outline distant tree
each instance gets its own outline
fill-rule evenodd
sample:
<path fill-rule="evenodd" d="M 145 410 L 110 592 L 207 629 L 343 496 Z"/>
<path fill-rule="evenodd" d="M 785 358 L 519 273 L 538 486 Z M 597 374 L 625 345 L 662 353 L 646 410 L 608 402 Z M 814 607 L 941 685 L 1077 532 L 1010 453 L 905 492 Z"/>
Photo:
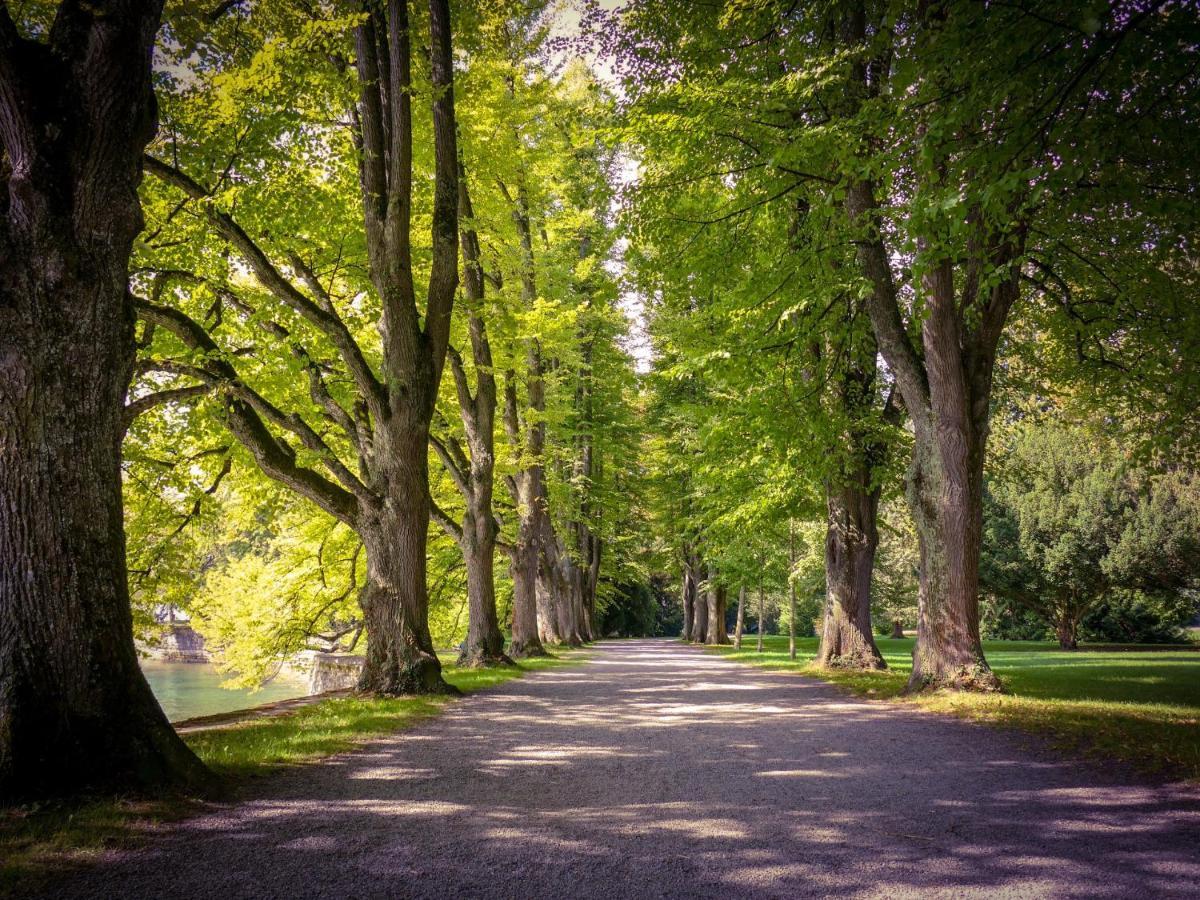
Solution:
<path fill-rule="evenodd" d="M 985 541 L 981 567 L 983 590 L 1025 608 L 1050 625 L 1063 649 L 1075 649 L 1081 622 L 1098 603 L 1117 603 L 1121 591 L 1135 591 L 1150 597 L 1173 597 L 1196 584 L 1200 571 L 1200 482 L 1193 473 L 1159 470 L 1127 460 L 1106 436 L 1082 427 L 1032 423 L 1019 431 L 1012 449 L 989 482 L 985 510 Z"/>

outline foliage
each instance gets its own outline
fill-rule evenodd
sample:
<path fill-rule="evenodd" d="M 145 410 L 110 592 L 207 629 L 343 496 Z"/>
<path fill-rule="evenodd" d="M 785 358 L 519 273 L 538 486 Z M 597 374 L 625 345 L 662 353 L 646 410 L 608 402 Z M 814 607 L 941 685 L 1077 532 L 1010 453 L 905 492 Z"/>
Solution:
<path fill-rule="evenodd" d="M 1030 419 L 1014 429 L 1009 451 L 993 467 L 985 519 L 986 534 L 981 572 L 984 588 L 1004 604 L 1024 607 L 1056 631 L 1066 647 L 1073 643 L 1079 623 L 1097 603 L 1109 603 L 1126 610 L 1126 640 L 1138 634 L 1166 638 L 1195 610 L 1193 597 L 1180 593 L 1195 585 L 1200 577 L 1198 534 L 1200 530 L 1200 493 L 1195 477 L 1175 469 L 1159 470 L 1126 459 L 1113 439 L 1099 429 Z M 1117 633 L 1120 617 L 1112 610 L 1106 618 L 1097 619 L 1093 633 Z M 1153 606 L 1160 610 L 1160 628 L 1148 628 L 1144 622 Z M 1127 592 L 1123 602 L 1115 598 L 1118 590 Z"/>
<path fill-rule="evenodd" d="M 153 153 L 198 180 L 209 196 L 183 201 L 175 185 L 147 176 L 141 193 L 148 226 L 136 249 L 133 288 L 142 299 L 184 311 L 212 335 L 218 356 L 234 365 L 240 382 L 282 413 L 266 427 L 285 440 L 297 421 L 313 423 L 325 450 L 296 447 L 296 463 L 336 475 L 357 472 L 356 449 L 329 411 L 335 404 L 356 415 L 354 381 L 330 336 L 280 301 L 210 225 L 208 210 L 227 211 L 297 289 L 334 309 L 374 370 L 381 366 L 380 299 L 368 276 L 354 129 L 357 93 L 352 30 L 362 18 L 355 12 L 288 2 L 236 4 L 208 24 L 183 7 L 171 9 L 156 75 L 163 125 Z M 637 383 L 621 342 L 627 327 L 610 270 L 617 234 L 611 219 L 613 149 L 601 138 L 611 101 L 583 65 L 556 66 L 547 57 L 546 3 L 515 2 L 456 9 L 456 99 L 464 173 L 471 190 L 489 289 L 482 309 L 499 378 L 511 372 L 521 407 L 527 405 L 523 374 L 527 342 L 538 340 L 551 363 L 546 379 L 551 511 L 560 528 L 583 521 L 602 542 L 600 604 L 622 578 L 636 577 L 642 523 L 629 498 L 637 495 Z M 236 684 L 268 677 L 296 649 L 356 646 L 360 616 L 354 609 L 366 566 L 353 533 L 304 499 L 285 499 L 227 433 L 223 390 L 167 402 L 138 417 L 126 445 L 127 524 L 139 627 L 152 637 L 154 608 L 167 602 L 195 614 Z M 466 628 L 463 558 L 443 535 L 432 533 L 428 548 L 430 628 L 437 647 L 458 644 Z M 133 397 L 187 385 L 203 357 L 164 328 L 146 327 L 139 335 L 141 359 Z M 414 257 L 418 280 L 429 273 L 432 156 L 428 117 L 414 116 Z M 521 300 L 522 255 L 508 192 L 520 190 L 535 226 L 538 295 L 530 305 Z M 523 461 L 502 441 L 497 441 L 497 513 L 509 540 L 515 515 L 502 484 Z M 453 380 L 443 377 L 434 428 L 447 442 L 462 438 Z M 454 484 L 431 452 L 431 490 L 438 505 L 455 517 L 462 506 Z M 474 378 L 463 302 L 459 300 L 450 336 Z M 430 98 L 427 66 L 414 66 L 414 105 Z M 586 475 L 575 465 L 582 441 L 589 441 L 596 464 Z M 504 612 L 511 590 L 503 564 L 497 566 L 498 596 Z M 418 15 L 415 40 L 427 41 L 427 21 Z M 314 393 L 314 377 L 329 397 Z"/>

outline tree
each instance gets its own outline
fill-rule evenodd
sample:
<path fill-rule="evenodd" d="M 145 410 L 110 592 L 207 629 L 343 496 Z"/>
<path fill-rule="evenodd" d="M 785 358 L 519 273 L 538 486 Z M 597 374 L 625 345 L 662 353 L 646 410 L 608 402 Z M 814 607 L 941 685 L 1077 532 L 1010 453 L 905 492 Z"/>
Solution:
<path fill-rule="evenodd" d="M 448 349 L 460 415 L 470 456 L 452 435 L 443 440 L 431 434 L 433 445 L 464 500 L 461 523 L 456 523 L 434 502 L 430 502 L 433 516 L 460 548 L 466 565 L 469 616 L 467 636 L 459 659 L 460 665 L 487 665 L 512 662 L 504 652 L 504 640 L 497 617 L 494 574 L 494 556 L 499 528 L 493 509 L 495 458 L 495 421 L 497 393 L 490 342 L 483 316 L 485 282 L 478 235 L 473 224 L 474 215 L 464 171 L 459 167 L 459 211 L 469 338 L 475 378 L 474 394 L 462 355 L 452 346 Z"/>
<path fill-rule="evenodd" d="M 0 801 L 5 803 L 80 790 L 192 788 L 207 783 L 207 772 L 170 727 L 140 671 L 133 642 L 122 517 L 120 446 L 128 421 L 125 399 L 134 365 L 133 310 L 127 289 L 130 248 L 143 223 L 137 193 L 143 150 L 157 126 L 149 63 L 162 3 L 113 0 L 91 4 L 61 3 L 50 26 L 23 37 L 5 4 L 0 5 L 0 397 L 0 663 Z"/>
<path fill-rule="evenodd" d="M 1180 59 L 1164 66 L 1153 62 L 1178 28 L 1196 28 L 1194 10 L 1114 4 L 1081 27 L 1073 21 L 1040 17 L 1022 8 L 995 10 L 954 5 L 929 7 L 893 23 L 882 8 L 859 3 L 838 24 L 847 55 L 844 118 L 839 125 L 858 137 L 862 151 L 845 166 L 845 213 L 855 232 L 859 265 L 870 288 L 867 306 L 883 357 L 893 374 L 914 428 L 914 450 L 906 486 L 922 554 L 917 647 L 910 687 L 997 688 L 978 639 L 978 570 L 982 522 L 983 478 L 996 361 L 1011 313 L 1021 297 L 1023 276 L 1044 266 L 1052 272 L 1072 253 L 1073 228 L 1092 230 L 1114 203 L 1163 237 L 1161 246 L 1177 246 L 1183 219 L 1163 216 L 1156 195 L 1180 175 L 1159 166 L 1160 185 L 1143 184 L 1141 197 L 1111 175 L 1114 160 L 1143 153 L 1135 139 L 1127 144 L 1118 137 L 1149 108 L 1166 102 L 1177 116 L 1188 102 L 1176 89 L 1193 76 Z M 876 141 L 886 135 L 907 137 L 886 148 Z M 898 270 L 895 261 L 907 257 L 908 272 Z"/>
<path fill-rule="evenodd" d="M 1092 609 L 1123 591 L 1175 594 L 1194 586 L 1200 574 L 1197 564 L 1200 503 L 1195 477 L 1176 471 L 1156 471 L 1124 460 L 1109 436 L 1079 426 L 1069 427 L 1036 420 L 1019 429 L 1013 446 L 991 479 L 985 526 L 991 540 L 985 546 L 982 582 L 988 591 L 1013 600 L 1049 624 L 1063 649 L 1077 649 L 1080 624 Z"/>
<path fill-rule="evenodd" d="M 298 110 L 319 121 L 349 112 L 351 129 L 333 129 L 267 116 L 232 149 L 198 123 L 179 119 L 172 154 L 205 157 L 216 151 L 229 153 L 221 178 L 243 184 L 254 167 L 243 158 L 256 151 L 287 174 L 310 168 L 305 157 L 270 129 L 279 128 L 293 140 L 310 140 L 339 177 L 348 173 L 345 157 L 355 160 L 360 219 L 355 233 L 346 207 L 342 241 L 358 241 L 366 258 L 366 278 L 342 269 L 337 238 L 301 230 L 314 258 L 329 266 L 328 277 L 302 257 L 303 241 L 259 241 L 221 203 L 221 193 L 158 157 L 147 157 L 147 169 L 185 198 L 171 201 L 159 230 L 172 224 L 176 210 L 191 203 L 207 226 L 238 258 L 262 295 L 246 300 L 237 270 L 185 249 L 183 271 L 158 264 L 156 276 L 193 289 L 190 299 L 174 292 L 175 306 L 142 299 L 137 312 L 147 325 L 148 371 L 185 376 L 213 387 L 223 399 L 223 414 L 231 434 L 249 450 L 261 470 L 355 531 L 366 549 L 366 583 L 359 596 L 368 638 L 360 688 L 382 694 L 448 691 L 429 633 L 426 549 L 431 503 L 428 472 L 429 430 L 447 351 L 458 272 L 458 167 L 449 10 L 446 0 L 430 0 L 428 22 L 431 131 L 434 179 L 426 300 L 418 304 L 412 235 L 414 152 L 412 33 L 408 2 L 396 0 L 353 17 L 357 105 L 343 93 L 340 73 L 348 68 L 339 42 L 348 22 L 339 19 L 314 29 L 307 13 L 289 21 L 290 9 L 270 9 L 300 34 L 290 51 L 305 60 L 309 40 L 332 42 L 328 92 L 308 91 Z M 252 385 L 244 364 L 212 334 L 225 323 L 225 312 L 252 333 L 269 335 L 268 348 L 299 369 L 309 390 L 298 397 L 286 382 L 278 389 L 294 407 L 290 413 Z M 209 84 L 178 86 L 199 96 L 200 115 L 207 114 L 205 87 L 219 95 L 233 83 L 255 103 L 278 103 L 253 79 L 284 71 L 281 46 L 269 40 L 265 46 L 235 47 L 228 65 L 260 64 L 247 80 L 223 79 L 217 66 Z M 368 289 L 379 306 L 379 346 L 366 351 L 355 302 Z M 210 327 L 179 307 L 206 297 L 216 298 Z M 313 412 L 332 428 L 323 435 L 305 417 Z M 270 233 L 271 204 L 264 203 L 249 215 L 266 216 Z M 153 343 L 155 330 L 172 336 L 170 342 Z M 191 263 L 204 263 L 213 273 L 189 271 Z M 264 10 L 265 27 L 279 27 Z M 280 160 L 280 147 L 294 156 Z"/>

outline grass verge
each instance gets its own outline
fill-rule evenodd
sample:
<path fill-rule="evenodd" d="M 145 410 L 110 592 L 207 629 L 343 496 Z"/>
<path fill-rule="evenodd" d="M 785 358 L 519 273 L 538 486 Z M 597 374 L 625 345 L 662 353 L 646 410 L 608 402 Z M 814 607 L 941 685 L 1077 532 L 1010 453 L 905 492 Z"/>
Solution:
<path fill-rule="evenodd" d="M 366 740 L 407 728 L 432 716 L 454 701 L 452 697 L 413 697 L 385 699 L 346 697 L 318 702 L 281 715 L 189 733 L 184 738 L 201 759 L 226 781 L 232 797 L 254 780 L 286 766 L 309 763 L 350 749 Z M 191 799 L 132 800 L 107 798 L 83 802 L 38 805 L 0 812 L 0 896 L 16 895 L 57 869 L 81 863 L 111 847 L 129 846 L 167 824 L 204 810 L 205 803 Z M 560 656 L 525 660 L 516 668 L 458 669 L 444 659 L 445 679 L 468 695 L 538 670 L 576 664 L 588 654 L 568 651 Z"/>
<path fill-rule="evenodd" d="M 938 692 L 913 696 L 902 695 L 911 669 L 912 639 L 880 639 L 878 643 L 890 669 L 882 672 L 827 671 L 810 665 L 818 646 L 815 638 L 797 640 L 797 660 L 788 659 L 787 637 L 764 636 L 764 653 L 756 653 L 754 636 L 747 637 L 740 651 L 727 646 L 714 649 L 739 661 L 773 670 L 798 672 L 831 682 L 857 695 L 886 700 L 995 725 L 1048 736 L 1058 748 L 1078 754 L 1120 760 L 1140 772 L 1162 778 L 1200 781 L 1200 653 L 1187 649 L 1117 649 L 1062 651 L 1054 643 L 997 641 L 984 643 L 985 655 L 1007 689 L 1001 696 Z"/>

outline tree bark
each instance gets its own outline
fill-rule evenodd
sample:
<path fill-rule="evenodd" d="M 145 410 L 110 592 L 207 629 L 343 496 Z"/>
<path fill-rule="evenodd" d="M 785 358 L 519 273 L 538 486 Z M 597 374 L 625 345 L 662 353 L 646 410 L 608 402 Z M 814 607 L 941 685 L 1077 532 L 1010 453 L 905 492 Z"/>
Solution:
<path fill-rule="evenodd" d="M 142 675 L 133 642 L 122 516 L 120 448 L 125 429 L 124 402 L 134 364 L 134 311 L 127 289 L 129 255 L 143 221 L 137 196 L 142 152 L 157 127 L 150 75 L 150 58 L 161 2 L 63 3 L 46 44 L 20 37 L 5 5 L 0 8 L 0 325 L 0 804 L 84 791 L 204 789 L 212 777 L 171 728 Z"/>
<path fill-rule="evenodd" d="M 510 573 L 513 583 L 513 602 L 511 636 L 509 655 L 515 659 L 528 658 L 548 655 L 539 635 L 536 592 L 538 556 L 537 545 L 529 540 L 523 529 L 519 529 L 518 539 L 510 554 Z"/>
<path fill-rule="evenodd" d="M 458 693 L 441 677 L 441 666 L 434 650 L 427 623 L 427 608 L 418 604 L 425 595 L 427 530 L 417 526 L 421 497 L 409 497 L 410 506 L 374 516 L 360 524 L 359 534 L 363 539 L 367 557 L 367 584 L 360 596 L 368 637 L 366 657 L 358 686 L 360 690 L 383 696 L 422 693 Z"/>
<path fill-rule="evenodd" d="M 686 561 L 682 570 L 681 589 L 683 612 L 682 640 L 690 641 L 693 627 L 695 594 L 690 567 Z"/>
<path fill-rule="evenodd" d="M 693 627 L 691 635 L 691 642 L 701 644 L 705 643 L 708 635 L 708 625 L 709 607 L 705 597 L 701 593 L 699 583 L 696 583 L 694 608 Z"/>
<path fill-rule="evenodd" d="M 892 628 L 890 636 L 891 639 L 900 639 L 905 637 L 902 624 L 900 620 L 894 619 L 892 623 Z"/>
<path fill-rule="evenodd" d="M 431 264 L 423 325 L 416 309 L 411 246 L 412 170 L 411 51 L 407 0 L 392 0 L 385 9 L 377 7 L 357 31 L 363 153 L 360 170 L 370 276 L 382 303 L 383 366 L 386 373 L 386 402 L 379 404 L 371 480 L 383 503 L 368 504 L 358 517 L 368 556 L 368 587 L 363 593 L 368 649 L 359 688 L 384 695 L 454 691 L 443 679 L 429 631 L 426 549 L 431 508 L 428 473 L 429 429 L 449 343 L 450 320 L 458 279 L 458 163 L 449 6 L 447 0 L 429 0 L 430 62 L 434 90 L 431 104 L 435 166 Z M 379 48 L 387 50 L 388 61 L 380 59 Z"/>
<path fill-rule="evenodd" d="M 712 583 L 712 573 L 710 572 L 710 585 L 707 594 L 707 631 L 704 642 L 711 645 L 727 645 L 729 641 L 726 625 L 727 588 L 723 585 Z"/>
<path fill-rule="evenodd" d="M 491 517 L 490 502 L 485 511 L 477 509 L 465 514 L 463 520 L 462 550 L 467 571 L 468 617 L 468 633 L 457 664 L 462 667 L 477 667 L 511 663 L 511 659 L 504 654 L 504 638 L 499 626 L 496 604 L 494 576 L 495 527 Z"/>
<path fill-rule="evenodd" d="M 907 496 L 918 534 L 920 566 L 917 641 L 913 654 L 914 665 L 908 688 L 915 690 L 940 687 L 989 691 L 1001 688 L 984 657 L 979 630 L 978 593 L 978 571 L 982 522 L 982 446 L 952 429 L 934 427 L 930 415 L 917 425 L 913 459 L 907 478 Z"/>
<path fill-rule="evenodd" d="M 870 606 L 872 573 L 878 541 L 877 518 L 879 488 L 871 488 L 869 468 L 861 465 L 856 483 L 840 485 L 830 484 L 826 487 L 827 525 L 825 545 L 826 595 L 822 636 L 817 665 L 828 668 L 883 669 L 886 665 L 873 637 Z"/>
<path fill-rule="evenodd" d="M 758 653 L 762 653 L 764 648 L 764 635 L 765 605 L 765 588 L 760 580 L 758 595 L 757 635 L 756 650 Z"/>
<path fill-rule="evenodd" d="M 539 637 L 543 644 L 563 645 L 568 642 L 564 632 L 560 630 L 563 623 L 560 618 L 559 587 L 556 583 L 556 573 L 550 570 L 544 554 L 544 538 L 538 540 L 539 561 L 535 586 Z"/>
<path fill-rule="evenodd" d="M 1068 603 L 1060 612 L 1055 623 L 1055 633 L 1061 649 L 1074 651 L 1078 649 L 1078 617 L 1073 610 L 1072 605 Z"/>
<path fill-rule="evenodd" d="M 738 649 L 741 648 L 744 629 L 746 590 L 744 584 L 739 587 L 737 615 L 735 630 L 734 646 Z"/>

